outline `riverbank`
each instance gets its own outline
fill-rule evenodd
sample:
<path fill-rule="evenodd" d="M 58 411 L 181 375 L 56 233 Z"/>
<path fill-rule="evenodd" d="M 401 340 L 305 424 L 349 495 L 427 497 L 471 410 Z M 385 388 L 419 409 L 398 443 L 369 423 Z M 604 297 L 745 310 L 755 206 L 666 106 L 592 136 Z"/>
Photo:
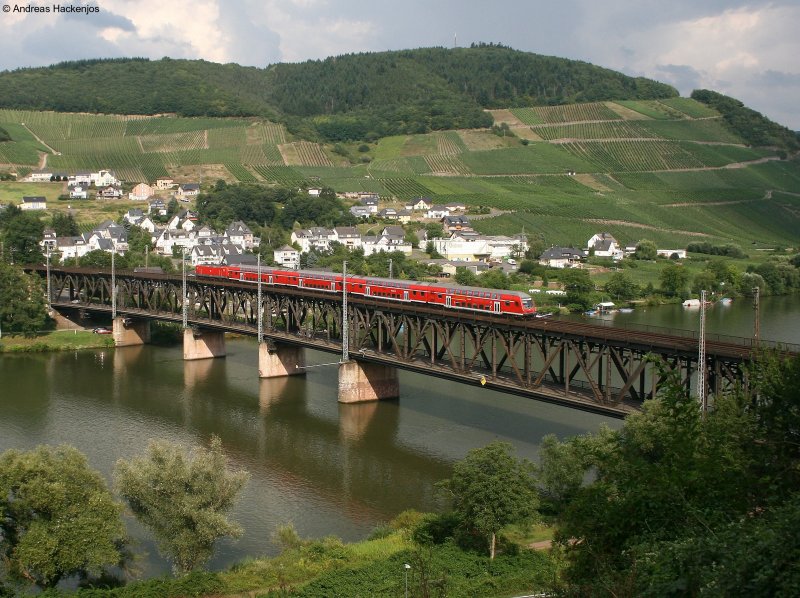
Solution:
<path fill-rule="evenodd" d="M 113 348 L 114 344 L 112 336 L 108 334 L 95 334 L 91 331 L 74 329 L 75 330 L 59 330 L 44 332 L 34 337 L 28 338 L 21 336 L 10 336 L 4 335 L 0 341 L 0 353 L 34 353 L 77 350 L 84 349 Z"/>
<path fill-rule="evenodd" d="M 551 551 L 530 549 L 511 533 L 502 540 L 503 551 L 492 562 L 484 551 L 462 549 L 452 542 L 420 544 L 414 540 L 414 532 L 424 516 L 414 512 L 405 512 L 388 524 L 376 528 L 369 539 L 352 543 L 344 543 L 336 537 L 302 540 L 291 525 L 281 526 L 273 535 L 273 541 L 281 546 L 281 553 L 273 558 L 249 559 L 221 572 L 197 572 L 183 578 L 162 577 L 111 589 L 82 589 L 77 592 L 60 594 L 84 598 L 98 596 L 128 597 L 147 595 L 170 596 L 306 596 L 397 596 L 408 595 L 421 596 L 434 595 L 499 597 L 548 591 L 557 577 L 560 560 Z M 542 533 L 543 526 L 532 526 L 531 531 L 538 535 Z"/>

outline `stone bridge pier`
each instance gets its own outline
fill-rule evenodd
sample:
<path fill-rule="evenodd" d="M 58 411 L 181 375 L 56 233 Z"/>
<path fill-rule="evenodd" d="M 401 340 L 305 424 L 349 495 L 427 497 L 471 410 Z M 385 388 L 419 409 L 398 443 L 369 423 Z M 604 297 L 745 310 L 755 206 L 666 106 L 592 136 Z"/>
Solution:
<path fill-rule="evenodd" d="M 399 382 L 397 369 L 387 365 L 349 360 L 339 364 L 338 395 L 338 402 L 343 403 L 357 403 L 387 399 L 399 399 Z"/>
<path fill-rule="evenodd" d="M 267 341 L 259 344 L 258 370 L 260 378 L 273 378 L 305 374 L 305 358 L 303 348 L 299 346 Z"/>
<path fill-rule="evenodd" d="M 121 347 L 141 345 L 150 342 L 150 325 L 149 320 L 143 319 L 136 319 L 123 316 L 119 316 L 113 319 L 112 331 L 115 347 Z"/>
<path fill-rule="evenodd" d="M 183 358 L 187 361 L 223 357 L 226 355 L 224 332 L 220 331 L 198 328 L 199 329 L 185 328 L 183 336 Z"/>

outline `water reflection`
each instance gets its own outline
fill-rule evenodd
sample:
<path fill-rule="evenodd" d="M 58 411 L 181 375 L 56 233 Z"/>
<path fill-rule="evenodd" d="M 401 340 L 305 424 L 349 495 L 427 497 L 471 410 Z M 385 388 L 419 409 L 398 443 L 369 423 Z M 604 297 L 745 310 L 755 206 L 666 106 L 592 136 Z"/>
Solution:
<path fill-rule="evenodd" d="M 596 428 L 605 418 L 402 371 L 400 400 L 343 406 L 337 403 L 337 367 L 313 368 L 306 376 L 258 380 L 255 341 L 229 341 L 227 358 L 183 362 L 181 347 L 131 347 L 114 351 L 88 351 L 40 356 L 0 357 L 0 448 L 29 448 L 37 444 L 69 442 L 88 455 L 90 464 L 110 479 L 115 460 L 143 453 L 150 437 L 191 445 L 206 444 L 213 433 L 220 437 L 231 462 L 250 471 L 252 478 L 233 514 L 247 531 L 238 543 L 223 543 L 211 565 L 219 568 L 249 555 L 274 553 L 268 539 L 275 526 L 292 520 L 303 536 L 339 535 L 347 540 L 363 537 L 373 526 L 407 508 L 430 510 L 441 507 L 433 485 L 450 474 L 451 463 L 470 449 L 498 438 L 514 442 L 520 454 L 534 458 L 540 438 L 550 431 L 562 436 Z M 148 575 L 167 570 L 167 566 L 153 550 L 144 565 Z M 330 355 L 307 351 L 308 364 L 330 363 Z M 145 531 L 135 526 L 130 531 L 146 546 L 152 546 Z"/>
<path fill-rule="evenodd" d="M 358 440 L 364 437 L 370 424 L 374 418 L 378 408 L 378 402 L 371 402 L 360 404 L 339 404 L 339 410 L 340 432 L 343 439 L 350 440 Z"/>

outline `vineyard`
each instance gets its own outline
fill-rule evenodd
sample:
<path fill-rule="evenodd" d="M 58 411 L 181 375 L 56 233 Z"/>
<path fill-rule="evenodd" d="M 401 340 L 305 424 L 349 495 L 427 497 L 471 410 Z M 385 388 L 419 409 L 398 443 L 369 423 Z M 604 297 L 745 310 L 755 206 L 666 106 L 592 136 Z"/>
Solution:
<path fill-rule="evenodd" d="M 266 164 L 254 164 L 249 167 L 267 182 L 276 183 L 283 186 L 295 187 L 303 183 L 305 179 L 301 173 L 295 169 L 289 166 L 278 166 Z"/>
<path fill-rule="evenodd" d="M 659 103 L 679 111 L 692 118 L 700 118 L 719 117 L 720 115 L 717 111 L 691 98 L 673 97 L 659 100 Z"/>
<path fill-rule="evenodd" d="M 464 143 L 457 133 L 451 131 L 449 132 L 441 132 L 434 135 L 437 147 L 437 153 L 441 155 L 453 155 L 468 151 Z"/>
<path fill-rule="evenodd" d="M 671 120 L 685 118 L 687 114 L 668 105 L 657 101 L 643 101 L 621 100 L 616 102 L 618 104 L 641 114 L 646 117 L 657 120 Z"/>
<path fill-rule="evenodd" d="M 468 175 L 472 173 L 465 164 L 455 156 L 441 155 L 427 156 L 424 159 L 431 173 L 441 175 Z"/>
<path fill-rule="evenodd" d="M 583 104 L 570 104 L 559 106 L 538 107 L 515 109 L 511 111 L 522 123 L 529 125 L 564 123 L 587 121 L 605 121 L 622 119 L 618 114 L 602 103 L 587 103 Z"/>
<path fill-rule="evenodd" d="M 225 167 L 237 181 L 246 183 L 259 181 L 259 179 L 243 165 L 238 163 L 225 163 Z"/>
<path fill-rule="evenodd" d="M 725 126 L 718 113 L 686 97 L 654 101 L 629 101 L 510 109 L 506 114 L 526 124 L 511 135 L 498 135 L 489 128 L 386 137 L 356 152 L 357 143 L 344 143 L 345 151 L 292 137 L 283 126 L 263 120 L 63 114 L 0 110 L 0 126 L 8 131 L 12 141 L 0 143 L 0 169 L 23 173 L 37 167 L 44 152 L 48 169 L 67 172 L 111 168 L 127 183 L 148 182 L 166 174 L 183 181 L 201 180 L 210 185 L 217 176 L 246 183 L 273 184 L 296 188 L 303 185 L 328 186 L 339 192 L 367 191 L 403 200 L 426 196 L 436 203 L 458 202 L 516 212 L 475 222 L 483 232 L 519 232 L 521 226 L 553 243 L 584 243 L 597 229 L 609 230 L 625 243 L 648 237 L 663 245 L 679 245 L 698 238 L 728 242 L 732 239 L 774 240 L 789 244 L 800 227 L 800 197 L 782 193 L 800 193 L 800 169 L 796 160 L 777 160 L 776 150 L 747 148 Z M 349 152 L 354 165 L 343 156 Z"/>
<path fill-rule="evenodd" d="M 278 148 L 286 164 L 292 166 L 332 166 L 333 164 L 324 152 L 319 144 L 302 141 L 279 145 Z"/>

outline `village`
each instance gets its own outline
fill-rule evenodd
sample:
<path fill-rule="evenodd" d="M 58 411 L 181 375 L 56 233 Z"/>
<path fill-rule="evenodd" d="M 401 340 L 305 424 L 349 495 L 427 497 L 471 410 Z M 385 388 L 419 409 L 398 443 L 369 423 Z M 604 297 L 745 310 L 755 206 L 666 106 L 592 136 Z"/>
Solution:
<path fill-rule="evenodd" d="M 378 194 L 369 192 L 345 192 L 336 196 L 352 204 L 348 210 L 357 221 L 379 224 L 363 233 L 355 226 L 297 228 L 290 233 L 290 243 L 273 249 L 271 265 L 289 269 L 300 269 L 302 254 L 330 252 L 338 244 L 349 250 L 360 250 L 367 256 L 381 252 L 400 252 L 436 269 L 445 277 L 452 277 L 461 267 L 476 275 L 496 267 L 508 274 L 516 271 L 523 257 L 534 258 L 540 265 L 552 268 L 580 268 L 589 256 L 619 260 L 633 253 L 637 248 L 622 245 L 608 232 L 592 235 L 585 247 L 553 246 L 532 257 L 525 233 L 509 236 L 483 235 L 473 229 L 464 203 L 454 202 L 439 206 L 423 196 L 399 205 L 397 201 L 384 201 Z M 264 263 L 269 266 L 268 252 L 260 251 L 261 239 L 241 220 L 233 221 L 220 231 L 200 222 L 196 211 L 188 207 L 175 209 L 175 202 L 188 204 L 200 194 L 200 183 L 178 183 L 170 177 L 160 177 L 151 184 L 137 183 L 124 193 L 124 184 L 111 169 L 69 173 L 35 170 L 22 181 L 67 183 L 68 199 L 78 201 L 91 199 L 109 201 L 126 199 L 146 205 L 128 209 L 118 221 L 107 219 L 81 235 L 59 237 L 52 228 L 45 229 L 40 244 L 44 252 L 57 257 L 59 261 L 78 260 L 94 250 L 124 255 L 129 250 L 128 236 L 132 226 L 149 233 L 154 254 L 184 260 L 192 266 L 209 265 L 255 264 L 257 252 L 267 258 Z M 21 210 L 48 211 L 47 200 L 40 196 L 23 196 L 20 205 Z M 685 249 L 658 249 L 658 255 L 675 259 L 686 258 Z M 318 186 L 302 190 L 310 196 L 319 197 L 323 191 Z"/>

